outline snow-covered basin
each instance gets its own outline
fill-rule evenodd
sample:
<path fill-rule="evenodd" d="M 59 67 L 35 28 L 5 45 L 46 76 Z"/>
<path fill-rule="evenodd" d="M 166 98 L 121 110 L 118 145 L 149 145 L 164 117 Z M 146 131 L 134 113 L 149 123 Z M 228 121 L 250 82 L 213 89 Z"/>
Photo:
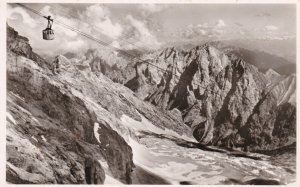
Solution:
<path fill-rule="evenodd" d="M 285 169 L 281 167 L 273 165 L 267 160 L 256 160 L 249 158 L 237 157 L 218 152 L 206 151 L 196 148 L 189 148 L 188 146 L 178 145 L 174 139 L 178 139 L 186 142 L 195 141 L 190 138 L 178 135 L 176 132 L 169 130 L 163 130 L 157 127 L 141 115 L 143 121 L 139 122 L 125 115 L 122 115 L 121 120 L 122 124 L 129 128 L 137 134 L 140 134 L 139 139 L 127 137 L 127 143 L 132 147 L 133 153 L 133 160 L 135 164 L 163 178 L 172 184 L 178 184 L 181 182 L 187 182 L 191 184 L 225 184 L 230 179 L 234 179 L 240 181 L 247 181 L 256 178 L 262 178 L 276 180 L 285 183 L 290 183 L 295 181 L 295 176 L 291 173 L 287 173 Z M 143 136 L 143 132 L 148 132 L 147 134 Z"/>

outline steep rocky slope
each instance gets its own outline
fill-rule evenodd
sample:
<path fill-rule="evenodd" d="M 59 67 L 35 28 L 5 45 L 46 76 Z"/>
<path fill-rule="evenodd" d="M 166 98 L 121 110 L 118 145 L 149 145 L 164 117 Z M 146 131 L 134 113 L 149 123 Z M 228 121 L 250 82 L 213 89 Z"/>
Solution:
<path fill-rule="evenodd" d="M 275 149 L 295 142 L 296 135 L 295 130 L 296 123 L 295 118 L 296 114 L 295 99 L 295 75 L 285 76 L 281 76 L 269 71 L 264 74 L 255 67 L 233 54 L 224 52 L 215 45 L 211 44 L 206 44 L 196 47 L 187 52 L 176 48 L 168 48 L 159 53 L 149 54 L 143 58 L 148 60 L 152 63 L 168 71 L 164 72 L 156 68 L 145 63 L 137 64 L 136 72 L 136 76 L 125 84 L 134 91 L 142 98 L 161 108 L 168 110 L 178 109 L 185 123 L 193 129 L 193 135 L 201 144 L 216 145 L 229 148 L 240 148 L 243 150 Z"/>

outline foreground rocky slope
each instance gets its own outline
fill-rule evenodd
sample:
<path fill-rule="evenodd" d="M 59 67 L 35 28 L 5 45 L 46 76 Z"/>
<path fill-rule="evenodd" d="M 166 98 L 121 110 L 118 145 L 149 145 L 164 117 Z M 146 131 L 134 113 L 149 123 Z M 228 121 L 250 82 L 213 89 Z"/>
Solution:
<path fill-rule="evenodd" d="M 258 70 L 255 66 L 249 64 L 242 59 L 232 54 L 223 52 L 217 48 L 214 44 L 207 44 L 193 48 L 188 52 L 175 48 L 168 48 L 158 53 L 149 54 L 143 58 L 166 70 L 162 71 L 145 63 L 136 64 L 136 76 L 125 84 L 129 88 L 136 92 L 138 96 L 163 109 L 170 110 L 179 109 L 184 122 L 192 128 L 194 137 L 202 144 L 215 145 L 230 148 L 239 148 L 243 150 L 257 150 L 274 149 L 291 144 L 296 141 L 296 120 L 295 94 L 296 80 L 295 75 L 286 76 L 282 76 L 277 73 L 271 73 L 272 69 L 264 74 Z"/>

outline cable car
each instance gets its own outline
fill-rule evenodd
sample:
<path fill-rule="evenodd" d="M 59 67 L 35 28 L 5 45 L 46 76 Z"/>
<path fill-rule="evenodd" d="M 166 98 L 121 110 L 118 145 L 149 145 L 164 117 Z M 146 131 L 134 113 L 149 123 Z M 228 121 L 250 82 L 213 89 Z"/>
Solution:
<path fill-rule="evenodd" d="M 48 20 L 48 24 L 46 28 L 46 30 L 45 28 L 42 32 L 44 41 L 45 40 L 54 40 L 54 30 L 52 30 L 53 19 L 51 19 L 51 16 L 46 17 L 45 15 L 44 18 L 46 18 Z"/>

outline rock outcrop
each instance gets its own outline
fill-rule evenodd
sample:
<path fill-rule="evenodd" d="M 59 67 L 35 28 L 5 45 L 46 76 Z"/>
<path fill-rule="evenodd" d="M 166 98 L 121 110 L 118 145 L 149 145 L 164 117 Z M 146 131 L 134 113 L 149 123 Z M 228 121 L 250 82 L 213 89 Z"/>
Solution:
<path fill-rule="evenodd" d="M 255 67 L 233 54 L 223 52 L 212 44 L 207 44 L 193 48 L 189 51 L 172 48 L 165 49 L 160 53 L 155 53 L 145 56 L 144 59 L 148 59 L 151 63 L 166 70 L 166 72 L 145 63 L 137 64 L 136 73 L 136 77 L 124 84 L 134 91 L 142 98 L 163 109 L 169 110 L 178 109 L 181 113 L 183 121 L 192 128 L 194 137 L 202 144 L 215 145 L 230 148 L 238 148 L 246 150 L 275 149 L 282 146 L 290 144 L 296 140 L 295 128 L 296 124 L 295 119 L 296 114 L 295 101 L 295 75 L 286 76 L 282 76 L 271 70 L 268 71 L 264 74 Z"/>

